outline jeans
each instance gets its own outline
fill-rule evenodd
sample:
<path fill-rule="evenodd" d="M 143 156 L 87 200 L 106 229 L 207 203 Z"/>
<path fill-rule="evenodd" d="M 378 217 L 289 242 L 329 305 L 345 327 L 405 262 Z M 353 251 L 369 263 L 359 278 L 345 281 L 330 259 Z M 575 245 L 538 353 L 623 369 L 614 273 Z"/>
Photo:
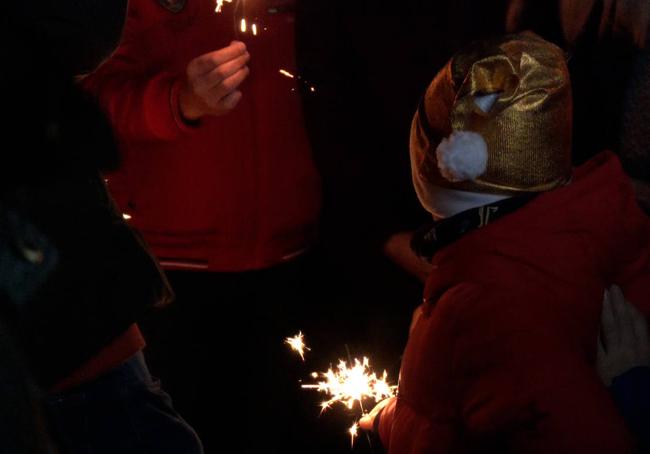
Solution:
<path fill-rule="evenodd" d="M 46 397 L 45 406 L 53 436 L 63 454 L 179 454 L 203 454 L 201 443 L 194 431 L 174 410 L 170 397 L 161 389 L 159 381 L 150 375 L 141 351 L 123 364 L 97 380 L 72 390 Z"/>

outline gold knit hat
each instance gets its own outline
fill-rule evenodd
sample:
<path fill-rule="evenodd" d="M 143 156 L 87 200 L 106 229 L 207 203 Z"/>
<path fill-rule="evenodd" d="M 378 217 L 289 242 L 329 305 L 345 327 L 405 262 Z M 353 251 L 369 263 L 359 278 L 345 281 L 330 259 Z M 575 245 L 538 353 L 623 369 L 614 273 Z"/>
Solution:
<path fill-rule="evenodd" d="M 432 186 L 465 191 L 506 195 L 550 190 L 568 183 L 571 173 L 572 98 L 569 75 L 563 51 L 532 33 L 526 32 L 495 40 L 476 43 L 454 56 L 430 84 L 413 121 L 410 146 L 414 184 L 422 203 L 427 208 L 431 206 Z"/>

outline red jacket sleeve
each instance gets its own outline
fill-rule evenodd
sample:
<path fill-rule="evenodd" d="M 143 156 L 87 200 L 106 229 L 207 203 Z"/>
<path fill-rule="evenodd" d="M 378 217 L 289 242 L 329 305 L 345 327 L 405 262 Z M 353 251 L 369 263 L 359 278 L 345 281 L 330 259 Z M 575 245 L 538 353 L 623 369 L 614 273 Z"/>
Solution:
<path fill-rule="evenodd" d="M 523 299 L 518 300 L 516 294 L 502 295 L 486 292 L 484 299 L 459 307 L 465 314 L 458 321 L 452 368 L 452 376 L 457 386 L 457 397 L 462 425 L 466 428 L 466 441 L 471 445 L 484 446 L 497 440 L 499 445 L 494 447 L 502 452 L 525 453 L 622 453 L 633 452 L 633 442 L 610 396 L 586 358 L 585 347 L 553 320 L 552 310 Z M 579 320 L 568 332 L 581 330 Z M 506 308 L 502 301 L 509 301 Z"/>
<path fill-rule="evenodd" d="M 96 97 L 103 108 L 110 118 L 118 136 L 123 140 L 172 140 L 192 128 L 181 120 L 178 102 L 179 87 L 182 75 L 163 71 L 157 73 L 142 67 L 133 56 L 129 55 L 129 44 L 120 47 L 116 53 L 95 72 L 82 79 L 82 86 Z"/>
<path fill-rule="evenodd" d="M 389 452 L 391 435 L 393 423 L 394 421 L 395 411 L 397 403 L 397 399 L 393 399 L 382 411 L 380 417 L 377 427 L 377 435 L 378 435 L 383 447 L 385 448 L 386 452 Z"/>

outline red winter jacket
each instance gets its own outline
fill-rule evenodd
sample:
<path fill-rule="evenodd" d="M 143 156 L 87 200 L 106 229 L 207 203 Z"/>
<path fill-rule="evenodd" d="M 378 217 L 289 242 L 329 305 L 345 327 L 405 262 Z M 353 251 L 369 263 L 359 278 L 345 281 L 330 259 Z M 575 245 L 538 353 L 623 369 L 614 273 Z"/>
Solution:
<path fill-rule="evenodd" d="M 605 387 L 600 383 L 594 365 L 604 289 L 614 283 L 621 284 L 627 298 L 648 314 L 650 310 L 650 222 L 636 206 L 631 187 L 615 156 L 605 152 L 577 170 L 572 184 L 540 196 L 523 208 L 459 239 L 435 255 L 420 318 L 416 321 L 404 356 L 397 404 L 386 410 L 380 421 L 380 434 L 390 454 L 481 453 L 623 454 L 633 451 L 633 442 Z"/>
<path fill-rule="evenodd" d="M 295 73 L 294 50 L 294 16 L 284 1 L 276 6 L 273 1 L 244 2 L 249 22 L 257 22 L 258 35 L 234 33 L 233 4 L 225 4 L 223 13 L 215 14 L 215 2 L 211 0 L 189 0 L 182 11 L 174 13 L 164 8 L 158 0 L 131 0 L 123 40 L 116 53 L 95 72 L 83 80 L 84 87 L 95 94 L 109 115 L 119 138 L 124 161 L 123 170 L 110 177 L 110 188 L 120 207 L 132 217 L 132 224 L 142 232 L 164 266 L 219 271 L 237 271 L 265 268 L 289 259 L 307 247 L 313 235 L 320 204 L 320 182 L 312 160 L 303 124 L 297 81 L 279 74 L 281 68 Z M 225 116 L 204 118 L 198 127 L 188 127 L 179 117 L 178 88 L 189 60 L 228 45 L 234 38 L 245 41 L 251 54 L 251 76 L 243 86 L 244 98 L 236 110 Z"/>

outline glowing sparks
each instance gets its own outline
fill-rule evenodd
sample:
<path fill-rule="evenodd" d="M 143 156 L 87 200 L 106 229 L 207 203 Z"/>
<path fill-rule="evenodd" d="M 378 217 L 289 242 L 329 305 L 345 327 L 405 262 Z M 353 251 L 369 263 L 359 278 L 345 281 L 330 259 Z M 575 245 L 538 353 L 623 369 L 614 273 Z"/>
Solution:
<path fill-rule="evenodd" d="M 325 411 L 337 403 L 341 404 L 352 410 L 357 403 L 363 412 L 363 401 L 370 398 L 376 403 L 395 395 L 397 387 L 389 384 L 386 370 L 379 378 L 370 368 L 369 358 L 363 358 L 363 362 L 355 358 L 353 365 L 348 366 L 347 362 L 340 360 L 335 372 L 331 367 L 326 373 L 316 374 L 321 380 L 314 384 L 301 385 L 303 389 L 312 389 L 327 395 L 329 399 L 321 403 L 321 412 Z"/>
<path fill-rule="evenodd" d="M 303 361 L 305 360 L 304 353 L 305 355 L 305 351 L 310 351 L 310 349 L 305 345 L 304 340 L 304 336 L 302 332 L 299 332 L 296 336 L 292 337 L 285 338 L 285 343 L 290 346 L 291 349 L 299 354 Z M 316 378 L 318 377 L 313 377 Z"/>
<path fill-rule="evenodd" d="M 215 11 L 216 13 L 220 13 L 222 12 L 224 3 L 232 3 L 233 0 L 216 0 L 216 4 Z"/>
<path fill-rule="evenodd" d="M 254 36 L 258 36 L 258 27 L 256 23 L 249 24 L 249 23 L 246 18 L 242 18 L 240 21 L 239 25 L 239 29 L 242 34 L 245 34 L 249 32 Z"/>
<path fill-rule="evenodd" d="M 279 73 L 288 78 L 295 79 L 295 75 L 288 71 L 284 69 L 280 69 L 279 72 Z"/>
<path fill-rule="evenodd" d="M 358 435 L 359 426 L 356 422 L 350 427 L 349 432 L 349 433 L 351 437 L 351 444 L 352 448 L 354 446 L 354 442 L 356 438 Z"/>
<path fill-rule="evenodd" d="M 304 79 L 303 79 L 301 75 L 297 75 L 283 68 L 281 68 L 280 70 L 279 68 L 279 73 L 283 76 L 298 81 L 304 85 L 311 93 L 315 93 L 316 91 L 316 87 L 312 85 L 308 84 L 310 83 Z M 295 88 L 291 90 L 291 91 L 295 91 Z"/>
<path fill-rule="evenodd" d="M 244 0 L 216 0 L 215 13 L 223 13 L 223 8 L 225 3 L 235 3 L 233 14 L 234 17 L 235 31 L 239 25 L 239 31 L 242 33 L 247 33 L 249 29 L 254 36 L 258 36 L 258 27 L 256 23 L 251 24 L 250 28 L 246 18 L 244 17 L 238 21 L 237 19 L 241 14 L 245 15 L 245 11 Z M 241 9 L 243 11 L 238 11 Z"/>
<path fill-rule="evenodd" d="M 132 216 L 128 214 L 125 213 L 122 215 L 124 220 L 128 220 L 127 221 L 132 219 Z"/>

